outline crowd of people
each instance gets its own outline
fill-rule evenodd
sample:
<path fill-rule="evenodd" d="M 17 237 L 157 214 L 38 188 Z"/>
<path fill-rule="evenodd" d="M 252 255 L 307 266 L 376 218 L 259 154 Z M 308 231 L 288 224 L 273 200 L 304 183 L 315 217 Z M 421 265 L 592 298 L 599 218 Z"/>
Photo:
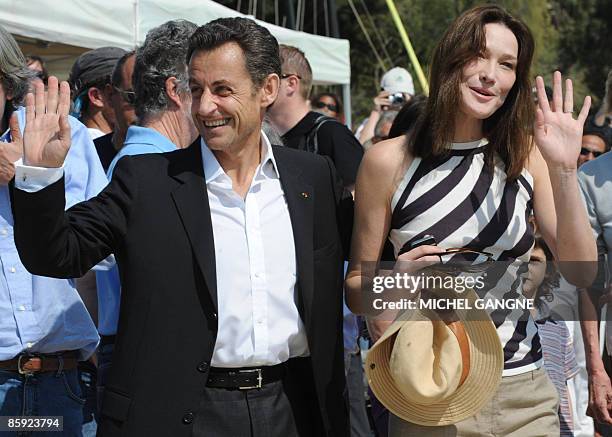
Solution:
<path fill-rule="evenodd" d="M 266 28 L 247 18 L 221 18 L 200 26 L 186 20 L 172 20 L 150 30 L 144 42 L 132 51 L 107 46 L 82 53 L 63 82 L 48 73 L 43 56 L 24 56 L 13 37 L 0 26 L 0 371 L 0 418 L 61 417 L 61 436 L 336 436 L 611 435 L 612 415 L 612 324 L 604 328 L 605 347 L 600 344 L 600 313 L 610 297 L 608 279 L 612 246 L 612 166 L 612 70 L 601 107 L 592 110 L 590 97 L 575 103 L 572 82 L 555 71 L 549 88 L 541 76 L 533 80 L 531 67 L 535 46 L 529 27 L 497 5 L 469 9 L 450 24 L 431 57 L 428 96 L 417 94 L 409 71 L 397 66 L 383 74 L 369 115 L 353 130 L 346 126 L 341 98 L 331 91 L 313 95 L 313 70 L 301 49 L 278 43 Z M 371 285 L 375 274 L 419 274 L 460 260 L 480 272 L 492 262 L 505 267 L 484 293 L 466 293 L 467 299 L 534 299 L 537 307 L 522 311 L 474 311 L 470 317 L 458 311 L 373 311 Z M 573 314 L 559 320 L 550 309 L 559 299 L 568 301 Z M 0 422 L 0 435 L 14 432 Z"/>

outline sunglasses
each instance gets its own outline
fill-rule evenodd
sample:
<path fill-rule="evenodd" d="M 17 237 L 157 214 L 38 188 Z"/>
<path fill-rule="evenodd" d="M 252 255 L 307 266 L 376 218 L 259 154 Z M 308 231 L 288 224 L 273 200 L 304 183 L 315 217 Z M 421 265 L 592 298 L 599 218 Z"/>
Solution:
<path fill-rule="evenodd" d="M 441 264 L 437 264 L 431 267 L 432 270 L 441 273 L 451 274 L 468 273 L 479 273 L 488 269 L 494 261 L 494 255 L 488 252 L 480 251 L 468 248 L 448 248 L 446 252 L 440 255 Z M 473 261 L 482 256 L 484 259 L 475 264 Z"/>
<path fill-rule="evenodd" d="M 124 90 L 115 86 L 113 86 L 114 91 L 118 93 L 119 93 L 124 101 L 130 105 L 134 105 L 135 101 L 135 92 L 132 90 Z"/>
<path fill-rule="evenodd" d="M 281 75 L 281 79 L 285 79 L 290 77 L 293 76 L 294 76 L 301 80 L 302 79 L 300 75 L 293 73 L 285 73 Z"/>
<path fill-rule="evenodd" d="M 338 106 L 334 104 L 329 104 L 319 101 L 313 103 L 313 106 L 318 109 L 321 109 L 325 107 L 329 109 L 331 111 L 337 113 L 338 111 Z"/>
<path fill-rule="evenodd" d="M 603 154 L 605 152 L 596 151 L 592 151 L 586 148 L 582 147 L 580 153 L 581 155 L 585 156 L 591 153 L 592 153 L 595 158 L 596 158 Z"/>
<path fill-rule="evenodd" d="M 488 260 L 492 260 L 493 258 L 493 254 L 486 252 L 468 248 L 448 248 L 450 249 L 446 249 L 446 251 L 443 255 L 466 254 L 470 254 L 474 255 L 483 256 Z"/>

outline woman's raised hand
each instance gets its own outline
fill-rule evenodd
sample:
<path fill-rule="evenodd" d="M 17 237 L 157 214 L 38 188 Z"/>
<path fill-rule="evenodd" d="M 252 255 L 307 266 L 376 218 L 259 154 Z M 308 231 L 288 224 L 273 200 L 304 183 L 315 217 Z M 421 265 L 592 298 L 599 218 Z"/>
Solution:
<path fill-rule="evenodd" d="M 580 151 L 583 128 L 591 103 L 590 95 L 586 97 L 576 120 L 573 116 L 573 88 L 571 79 L 565 80 L 565 96 L 562 87 L 562 77 L 560 72 L 556 71 L 553 76 L 553 94 L 552 103 L 548 102 L 544 86 L 544 80 L 540 75 L 536 79 L 536 85 L 538 104 L 534 129 L 536 143 L 541 153 L 548 165 L 549 169 L 568 170 L 576 170 L 577 162 Z"/>

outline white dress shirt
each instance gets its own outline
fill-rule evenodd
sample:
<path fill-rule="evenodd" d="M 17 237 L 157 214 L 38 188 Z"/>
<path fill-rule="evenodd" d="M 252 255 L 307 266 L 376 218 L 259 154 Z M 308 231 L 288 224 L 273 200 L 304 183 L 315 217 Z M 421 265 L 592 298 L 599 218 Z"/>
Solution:
<path fill-rule="evenodd" d="M 296 259 L 292 226 L 273 151 L 267 138 L 262 132 L 262 161 L 256 170 L 250 188 L 243 200 L 232 188 L 232 181 L 219 164 L 214 155 L 202 141 L 202 153 L 213 228 L 216 263 L 219 328 L 211 364 L 217 367 L 238 367 L 279 364 L 293 357 L 308 355 L 308 348 L 305 330 L 296 305 Z"/>
<path fill-rule="evenodd" d="M 216 264 L 218 315 L 218 332 L 211 364 L 217 367 L 245 367 L 279 364 L 290 358 L 309 355 L 306 333 L 296 305 L 296 259 L 292 225 L 272 148 L 266 136 L 262 131 L 262 162 L 258 167 L 245 198 L 241 198 L 232 188 L 232 182 L 208 147 L 201 141 L 203 161 L 213 229 Z M 31 192 L 37 191 L 60 179 L 64 169 L 47 169 L 16 165 L 16 188 Z"/>

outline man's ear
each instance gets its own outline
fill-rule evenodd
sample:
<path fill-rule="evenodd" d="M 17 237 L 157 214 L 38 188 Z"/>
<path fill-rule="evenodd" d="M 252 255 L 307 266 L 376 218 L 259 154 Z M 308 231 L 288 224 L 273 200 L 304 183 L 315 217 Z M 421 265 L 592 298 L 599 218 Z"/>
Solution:
<path fill-rule="evenodd" d="M 265 79 L 261 89 L 261 107 L 266 108 L 272 104 L 276 99 L 278 95 L 280 84 L 280 77 L 276 74 L 273 73 L 268 75 Z"/>
<path fill-rule="evenodd" d="M 88 97 L 90 104 L 94 106 L 99 108 L 103 108 L 104 107 L 105 99 L 104 93 L 99 89 L 95 87 L 90 87 L 87 92 Z"/>
<path fill-rule="evenodd" d="M 287 82 L 289 90 L 290 90 L 291 94 L 299 93 L 300 81 L 295 75 L 292 75 L 287 78 Z"/>
<path fill-rule="evenodd" d="M 179 84 L 177 79 L 173 76 L 170 77 L 165 80 L 165 90 L 169 100 L 172 101 L 175 105 L 180 107 L 182 103 L 179 94 L 179 90 L 178 88 Z"/>

